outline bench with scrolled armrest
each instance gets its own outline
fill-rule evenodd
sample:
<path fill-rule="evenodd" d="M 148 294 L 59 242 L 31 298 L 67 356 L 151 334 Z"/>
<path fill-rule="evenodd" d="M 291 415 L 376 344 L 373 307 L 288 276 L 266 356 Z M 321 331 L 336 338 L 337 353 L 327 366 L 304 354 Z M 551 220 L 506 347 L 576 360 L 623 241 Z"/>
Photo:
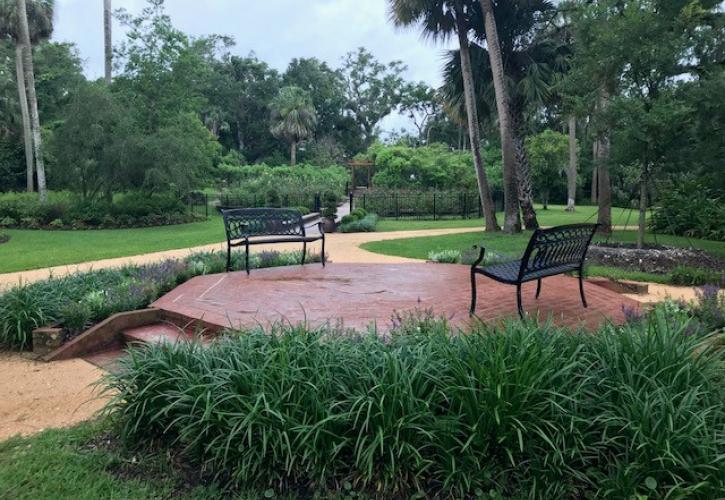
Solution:
<path fill-rule="evenodd" d="M 232 247 L 245 246 L 245 269 L 249 275 L 249 245 L 262 244 L 301 242 L 303 246 L 301 264 L 304 265 L 308 243 L 321 240 L 322 244 L 321 256 L 323 268 L 325 264 L 325 236 L 321 222 L 305 226 L 301 212 L 295 209 L 277 208 L 233 208 L 229 209 L 220 209 L 224 222 L 227 239 L 227 272 L 231 271 L 231 253 Z M 319 234 L 308 235 L 306 229 L 314 225 L 318 226 Z"/>
<path fill-rule="evenodd" d="M 580 295 L 583 306 L 587 307 L 583 284 L 583 266 L 588 248 L 599 224 L 573 224 L 544 229 L 537 229 L 532 236 L 521 259 L 510 262 L 494 264 L 480 268 L 485 256 L 485 248 L 481 247 L 478 259 L 473 264 L 470 271 L 471 287 L 471 298 L 470 315 L 474 314 L 476 306 L 476 275 L 481 274 L 499 282 L 516 286 L 518 314 L 523 318 L 524 312 L 522 307 L 521 290 L 522 283 L 537 280 L 536 298 L 538 298 L 541 290 L 541 279 L 578 270 Z"/>

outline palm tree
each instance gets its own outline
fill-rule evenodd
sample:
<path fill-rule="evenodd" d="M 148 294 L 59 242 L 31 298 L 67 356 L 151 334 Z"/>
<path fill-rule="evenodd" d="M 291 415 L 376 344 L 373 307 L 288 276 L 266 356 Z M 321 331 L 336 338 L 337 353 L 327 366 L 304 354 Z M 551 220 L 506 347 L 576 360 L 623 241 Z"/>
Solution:
<path fill-rule="evenodd" d="M 494 12 L 491 0 L 479 0 L 484 17 L 485 34 L 495 95 L 496 105 L 501 138 L 503 162 L 504 214 L 504 231 L 510 233 L 517 233 L 521 231 L 521 226 L 519 215 L 518 185 L 516 171 L 516 163 L 511 122 L 511 113 L 507 87 L 505 80 L 503 61 Z"/>
<path fill-rule="evenodd" d="M 547 0 L 508 1 L 495 3 L 495 21 L 503 63 L 504 79 L 503 89 L 507 89 L 508 107 L 510 115 L 509 121 L 515 150 L 519 200 L 526 228 L 531 230 L 539 226 L 533 204 L 533 193 L 530 169 L 525 140 L 528 130 L 527 116 L 542 109 L 551 99 L 551 88 L 555 80 L 554 76 L 563 69 L 562 54 L 566 49 L 558 33 L 543 28 L 549 24 L 545 20 L 556 12 L 554 6 Z M 476 81 L 478 86 L 476 93 L 480 109 L 489 112 L 482 117 L 489 122 L 493 122 L 499 101 L 491 68 L 492 61 L 488 50 L 475 42 L 471 47 L 471 54 Z M 455 108 L 462 91 L 458 77 L 460 66 L 457 53 L 451 50 L 445 70 L 443 93 L 447 96 L 449 108 Z M 486 27 L 479 19 L 474 19 L 473 29 L 478 39 L 485 40 L 487 36 Z"/>
<path fill-rule="evenodd" d="M 395 26 L 405 26 L 420 25 L 423 36 L 435 39 L 447 39 L 454 31 L 457 35 L 460 48 L 459 52 L 460 56 L 461 77 L 470 142 L 482 206 L 485 218 L 485 228 L 487 232 L 500 230 L 496 217 L 495 208 L 480 149 L 480 133 L 474 86 L 473 72 L 470 59 L 468 34 L 470 26 L 471 5 L 461 0 L 390 0 L 390 16 Z"/>
<path fill-rule="evenodd" d="M 273 124 L 270 130 L 273 135 L 290 143 L 290 165 L 294 166 L 296 162 L 296 150 L 299 142 L 312 137 L 317 121 L 317 116 L 309 93 L 299 87 L 293 86 L 280 88 L 279 93 L 271 103 Z"/>
<path fill-rule="evenodd" d="M 104 0 L 104 27 L 105 71 L 105 80 L 108 85 L 110 85 L 112 80 L 112 58 L 113 54 L 112 41 L 112 9 L 111 0 Z"/>
<path fill-rule="evenodd" d="M 30 112 L 28 104 L 28 92 L 26 88 L 26 73 L 23 59 L 24 45 L 21 36 L 18 15 L 18 4 L 12 0 L 0 0 L 0 39 L 9 39 L 15 44 L 16 54 L 16 77 L 22 121 L 26 163 L 26 184 L 28 192 L 32 192 L 34 188 L 34 169 L 33 138 Z M 52 32 L 52 21 L 54 5 L 54 0 L 34 0 L 27 3 L 26 8 L 30 41 L 33 45 L 49 38 Z M 44 178 L 43 162 L 41 157 L 40 163 Z"/>

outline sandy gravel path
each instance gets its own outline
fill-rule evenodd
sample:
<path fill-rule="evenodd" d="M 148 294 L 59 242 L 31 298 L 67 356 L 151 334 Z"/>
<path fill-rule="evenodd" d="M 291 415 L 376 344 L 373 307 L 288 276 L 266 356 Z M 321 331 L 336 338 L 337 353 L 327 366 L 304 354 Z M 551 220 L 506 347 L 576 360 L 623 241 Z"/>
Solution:
<path fill-rule="evenodd" d="M 0 440 L 19 434 L 27 435 L 49 428 L 66 427 L 87 419 L 96 413 L 104 405 L 104 400 L 99 399 L 97 392 L 92 385 L 103 375 L 103 371 L 80 359 L 48 363 L 34 361 L 23 355 L 16 354 L 0 353 Z"/>
<path fill-rule="evenodd" d="M 28 283 L 54 276 L 62 276 L 88 270 L 120 267 L 130 264 L 143 264 L 156 262 L 171 258 L 182 258 L 192 253 L 203 251 L 226 251 L 226 241 L 196 247 L 163 251 L 133 256 L 122 257 L 18 272 L 0 274 L 0 291 L 21 283 Z M 367 242 L 411 237 L 430 236 L 478 231 L 480 228 L 455 228 L 449 229 L 404 231 L 369 233 L 338 233 L 328 234 L 326 239 L 327 252 L 333 262 L 355 263 L 360 262 L 379 262 L 392 263 L 410 261 L 409 259 L 372 253 L 358 248 L 360 244 Z M 277 244 L 275 245 L 258 245 L 252 248 L 254 252 L 265 250 L 300 250 L 300 244 Z M 312 244 L 309 249 L 318 250 L 320 244 Z"/>

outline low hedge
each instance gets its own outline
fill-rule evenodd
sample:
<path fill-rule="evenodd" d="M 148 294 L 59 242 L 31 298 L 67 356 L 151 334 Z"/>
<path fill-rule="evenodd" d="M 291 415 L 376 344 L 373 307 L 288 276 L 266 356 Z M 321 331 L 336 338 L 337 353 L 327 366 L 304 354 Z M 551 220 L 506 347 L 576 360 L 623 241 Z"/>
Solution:
<path fill-rule="evenodd" d="M 132 351 L 118 372 L 108 376 L 107 389 L 115 396 L 108 409 L 122 436 L 133 446 L 154 442 L 176 451 L 184 460 L 233 487 L 271 488 L 304 497 L 319 491 L 356 491 L 383 498 L 600 498 L 716 498 L 725 489 L 725 385 L 723 381 L 724 350 L 709 349 L 701 332 L 690 332 L 684 314 L 659 309 L 646 318 L 637 318 L 624 327 L 604 326 L 596 335 L 575 333 L 545 325 L 515 322 L 491 330 L 482 325 L 461 336 L 442 321 L 424 317 L 401 321 L 390 335 L 342 333 L 332 330 L 308 331 L 302 328 L 238 332 L 207 347 L 190 344 L 152 346 Z"/>
<path fill-rule="evenodd" d="M 375 232 L 378 220 L 378 216 L 373 213 L 369 213 L 365 210 L 361 208 L 356 208 L 349 214 L 344 216 L 341 220 L 340 231 L 344 233 L 363 232 Z"/>
<path fill-rule="evenodd" d="M 0 346 L 7 349 L 20 350 L 31 348 L 33 329 L 53 323 L 63 327 L 67 339 L 71 338 L 92 325 L 115 313 L 146 307 L 160 296 L 194 276 L 224 272 L 226 268 L 226 256 L 221 252 L 194 253 L 182 260 L 168 260 L 153 264 L 85 272 L 59 278 L 53 278 L 15 287 L 0 295 Z M 250 267 L 259 268 L 298 264 L 301 259 L 301 252 L 287 252 L 265 251 L 250 255 Z M 241 269 L 243 265 L 240 253 L 234 252 L 232 264 L 235 269 Z M 313 253 L 308 256 L 309 261 L 320 261 L 320 255 Z"/>
<path fill-rule="evenodd" d="M 104 200 L 85 201 L 65 192 L 49 193 L 49 200 L 44 204 L 40 204 L 37 194 L 31 193 L 8 193 L 0 194 L 0 227 L 27 229 L 81 229 L 143 227 L 186 223 L 198 220 L 202 217 L 188 212 L 186 205 L 178 198 L 169 194 L 149 195 L 135 192 L 116 195 L 111 203 Z"/>

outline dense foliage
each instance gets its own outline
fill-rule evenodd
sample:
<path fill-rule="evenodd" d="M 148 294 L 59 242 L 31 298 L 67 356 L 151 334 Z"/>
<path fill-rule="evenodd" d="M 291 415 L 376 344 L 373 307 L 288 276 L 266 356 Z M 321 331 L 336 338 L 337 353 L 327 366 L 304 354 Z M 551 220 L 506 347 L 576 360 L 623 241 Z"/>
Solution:
<path fill-rule="evenodd" d="M 724 194 L 719 192 L 717 187 L 706 185 L 691 178 L 680 178 L 675 184 L 662 186 L 662 195 L 652 212 L 649 223 L 652 230 L 658 233 L 681 235 L 691 237 L 725 241 L 725 203 Z"/>
<path fill-rule="evenodd" d="M 364 208 L 356 208 L 349 214 L 341 218 L 340 232 L 344 233 L 363 232 L 375 232 L 378 220 L 378 216 L 373 213 L 368 213 Z"/>
<path fill-rule="evenodd" d="M 283 166 L 272 167 L 264 164 L 254 165 L 244 165 L 222 164 L 218 170 L 226 185 L 221 204 L 244 206 L 267 206 L 271 207 L 288 206 L 302 206 L 313 210 L 315 195 L 331 191 L 338 200 L 344 196 L 349 176 L 345 168 L 338 166 L 321 167 L 305 164 L 297 165 L 293 167 Z"/>
<path fill-rule="evenodd" d="M 443 144 L 434 144 L 430 146 L 413 148 L 409 146 L 399 145 L 388 146 L 377 142 L 369 148 L 366 155 L 375 165 L 375 173 L 372 184 L 377 188 L 417 190 L 477 190 L 476 178 L 470 153 L 463 151 L 451 151 L 450 147 Z M 493 189 L 501 189 L 501 170 L 500 149 L 493 147 L 484 150 L 487 171 Z"/>
<path fill-rule="evenodd" d="M 36 229 L 69 229 L 137 227 L 184 223 L 196 220 L 197 216 L 189 212 L 187 207 L 178 196 L 171 194 L 157 194 L 151 195 L 134 192 L 118 194 L 110 199 L 84 199 L 67 192 L 50 192 L 48 200 L 44 205 L 39 202 L 37 196 L 31 193 L 8 193 L 0 194 L 0 227 Z"/>
<path fill-rule="evenodd" d="M 0 347 L 18 350 L 31 348 L 33 329 L 55 323 L 63 327 L 67 338 L 72 336 L 115 313 L 143 308 L 165 293 L 194 276 L 205 274 L 220 273 L 226 271 L 226 256 L 217 252 L 191 254 L 182 260 L 167 260 L 159 263 L 78 273 L 69 276 L 49 279 L 12 288 L 0 295 Z M 298 264 L 301 259 L 301 252 L 286 252 L 266 251 L 250 255 L 250 268 L 259 268 Z M 234 269 L 243 267 L 240 254 L 234 253 L 232 262 Z M 319 261 L 321 256 L 313 253 L 307 256 L 309 261 Z"/>
<path fill-rule="evenodd" d="M 494 332 L 481 327 L 457 336 L 442 322 L 425 317 L 402 322 L 384 339 L 376 335 L 290 329 L 272 332 L 244 331 L 206 347 L 194 344 L 162 345 L 134 351 L 108 382 L 115 398 L 110 410 L 124 436 L 137 446 L 158 439 L 219 478 L 237 486 L 307 492 L 350 484 L 347 488 L 387 496 L 433 495 L 480 496 L 485 492 L 504 497 L 561 498 L 596 496 L 627 498 L 634 496 L 711 498 L 722 491 L 725 405 L 722 381 L 723 351 L 708 350 L 701 330 L 691 331 L 684 313 L 659 310 L 624 327 L 605 326 L 595 335 L 580 335 L 543 325 L 511 323 Z"/>

